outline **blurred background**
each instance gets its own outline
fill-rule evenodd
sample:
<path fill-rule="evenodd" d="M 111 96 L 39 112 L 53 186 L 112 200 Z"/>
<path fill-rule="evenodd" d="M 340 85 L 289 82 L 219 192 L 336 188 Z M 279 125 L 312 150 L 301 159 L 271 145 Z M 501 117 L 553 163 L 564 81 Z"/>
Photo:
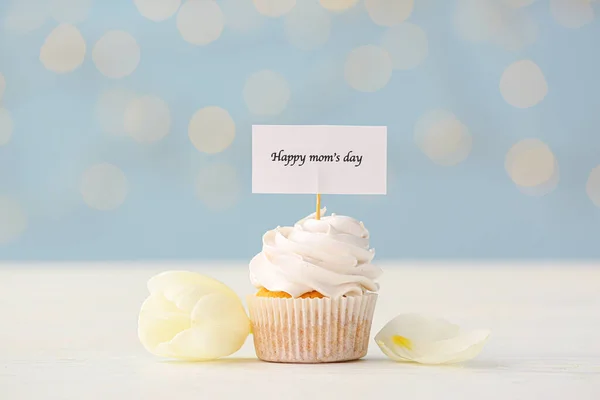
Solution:
<path fill-rule="evenodd" d="M 261 234 L 279 225 L 289 225 L 314 211 L 314 195 L 251 195 L 251 124 L 388 125 L 388 196 L 323 196 L 327 210 L 364 220 L 379 259 L 600 259 L 600 2 L 593 0 L 12 0 L 0 0 L 0 260 L 248 260 L 261 249 Z"/>

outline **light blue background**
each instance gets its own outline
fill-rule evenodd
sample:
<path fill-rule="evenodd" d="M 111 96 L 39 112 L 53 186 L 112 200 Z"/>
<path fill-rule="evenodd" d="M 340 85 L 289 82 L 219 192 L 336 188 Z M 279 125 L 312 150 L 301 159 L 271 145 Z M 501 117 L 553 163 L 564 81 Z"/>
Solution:
<path fill-rule="evenodd" d="M 389 134 L 389 194 L 385 196 L 325 196 L 323 201 L 330 211 L 362 219 L 369 228 L 378 259 L 509 259 L 600 258 L 600 213 L 584 190 L 590 171 L 600 163 L 600 26 L 597 20 L 579 29 L 563 28 L 552 18 L 547 0 L 538 0 L 526 9 L 541 29 L 537 42 L 516 53 L 488 44 L 473 44 L 459 38 L 452 24 L 455 0 L 429 0 L 421 7 L 419 0 L 409 20 L 427 31 L 430 55 L 420 67 L 409 71 L 395 71 L 387 87 L 374 93 L 361 93 L 342 83 L 330 85 L 337 93 L 325 92 L 309 80 L 307 72 L 330 60 L 342 66 L 347 54 L 358 45 L 378 43 L 385 29 L 373 23 L 361 4 L 348 12 L 333 16 L 332 35 L 325 45 L 308 53 L 291 46 L 284 36 L 282 19 L 267 19 L 259 29 L 243 35 L 226 28 L 219 40 L 206 46 L 195 47 L 181 39 L 173 18 L 157 24 L 142 17 L 131 1 L 95 1 L 90 17 L 78 26 L 88 46 L 84 65 L 71 74 L 57 75 L 43 68 L 38 55 L 45 38 L 58 23 L 48 20 L 40 29 L 26 35 L 15 35 L 0 29 L 0 69 L 8 84 L 1 104 L 10 111 L 16 125 L 10 144 L 0 147 L 0 193 L 18 198 L 28 214 L 28 228 L 16 241 L 0 246 L 0 260 L 249 259 L 261 249 L 261 234 L 278 225 L 287 225 L 314 211 L 314 197 L 302 195 L 251 195 L 250 145 L 251 124 L 314 124 L 387 125 Z M 105 135 L 94 119 L 94 108 L 101 91 L 117 86 L 160 96 L 169 104 L 172 120 L 171 132 L 164 140 L 143 146 L 129 139 Z M 427 158 L 414 143 L 413 132 L 416 120 L 429 109 L 451 109 L 473 134 L 473 150 L 465 161 L 454 167 L 440 167 Z M 551 147 L 560 164 L 560 183 L 555 191 L 543 197 L 527 196 L 518 190 L 503 168 L 507 151 L 518 141 L 527 137 L 540 138 Z M 108 162 L 120 166 L 130 183 L 126 202 L 115 211 L 101 212 L 88 208 L 77 191 L 81 174 L 91 163 Z M 141 63 L 132 75 L 116 82 L 100 74 L 91 59 L 92 45 L 109 29 L 126 29 L 141 46 Z M 186 131 L 190 118 L 199 108 L 215 104 L 228 110 L 236 124 L 236 140 L 226 151 L 212 156 L 198 152 L 191 144 Z M 250 115 L 241 93 L 247 76 L 263 68 L 279 71 L 289 81 L 292 93 L 287 109 L 278 117 L 264 118 Z M 497 86 L 505 67 L 520 59 L 533 59 L 543 71 L 550 89 L 543 102 L 529 109 L 516 109 L 505 102 Z M 218 212 L 207 208 L 194 193 L 194 180 L 199 168 L 216 161 L 235 165 L 242 188 L 236 206 Z M 0 0 L 0 22 L 11 2 Z"/>

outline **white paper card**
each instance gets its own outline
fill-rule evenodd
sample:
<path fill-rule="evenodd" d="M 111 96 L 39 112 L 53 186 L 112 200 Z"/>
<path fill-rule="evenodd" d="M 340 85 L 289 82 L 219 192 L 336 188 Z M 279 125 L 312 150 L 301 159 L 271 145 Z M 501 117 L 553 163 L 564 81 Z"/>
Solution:
<path fill-rule="evenodd" d="M 362 194 L 387 194 L 387 127 L 345 126 L 294 126 L 254 125 L 252 135 L 252 193 L 283 193 Z"/>

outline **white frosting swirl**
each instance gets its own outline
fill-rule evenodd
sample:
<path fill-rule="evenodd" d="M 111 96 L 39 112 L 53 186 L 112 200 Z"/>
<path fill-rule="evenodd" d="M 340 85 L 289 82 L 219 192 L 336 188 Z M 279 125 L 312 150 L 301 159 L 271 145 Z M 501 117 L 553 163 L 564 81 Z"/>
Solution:
<path fill-rule="evenodd" d="M 333 214 L 316 221 L 314 213 L 298 222 L 292 227 L 279 227 L 266 233 L 263 237 L 263 251 L 254 257 L 250 263 L 250 281 L 256 287 L 263 287 L 271 291 L 283 291 L 295 298 L 311 291 L 317 291 L 325 296 L 333 298 L 344 296 L 362 295 L 366 291 L 377 291 L 379 287 L 375 280 L 382 274 L 381 269 L 371 264 L 375 251 L 369 248 L 369 233 L 362 223 L 350 217 Z"/>

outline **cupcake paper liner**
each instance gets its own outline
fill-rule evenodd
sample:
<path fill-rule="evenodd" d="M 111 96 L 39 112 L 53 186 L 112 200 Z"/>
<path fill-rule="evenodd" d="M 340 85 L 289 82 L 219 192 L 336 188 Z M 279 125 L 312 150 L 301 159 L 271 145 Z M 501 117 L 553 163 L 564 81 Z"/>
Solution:
<path fill-rule="evenodd" d="M 257 356 L 263 361 L 297 363 L 313 363 L 336 362 L 354 360 L 364 357 L 367 352 L 373 315 L 377 298 L 376 293 L 368 293 L 361 296 L 342 297 L 334 299 L 326 298 L 309 298 L 303 299 L 258 297 L 253 295 L 248 297 L 248 304 Z"/>

